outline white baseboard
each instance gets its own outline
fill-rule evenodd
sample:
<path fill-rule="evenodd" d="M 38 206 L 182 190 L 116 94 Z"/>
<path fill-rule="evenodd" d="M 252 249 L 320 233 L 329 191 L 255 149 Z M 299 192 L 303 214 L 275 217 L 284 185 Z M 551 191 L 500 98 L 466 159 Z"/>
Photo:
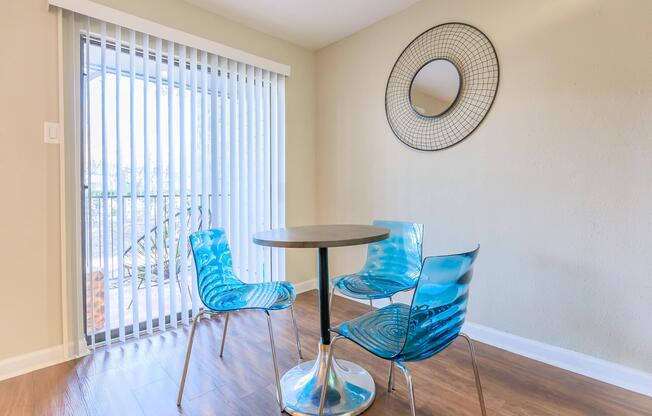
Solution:
<path fill-rule="evenodd" d="M 462 329 L 474 340 L 532 359 L 635 392 L 652 397 L 652 374 L 574 351 L 522 337 L 485 326 L 467 321 Z M 297 293 L 302 293 L 316 288 L 318 282 L 314 279 L 296 284 Z M 388 300 L 374 301 L 374 306 L 381 307 L 388 305 Z M 398 301 L 409 302 L 406 297 L 410 294 L 399 294 Z M 366 300 L 347 298 L 352 300 L 367 304 Z M 336 292 L 336 295 L 344 296 Z"/>
<path fill-rule="evenodd" d="M 63 345 L 57 346 L 32 352 L 18 356 L 8 358 L 0 361 L 0 380 L 4 380 L 42 368 L 57 364 L 64 361 Z"/>
<path fill-rule="evenodd" d="M 470 322 L 466 322 L 463 330 L 473 339 L 544 363 L 632 391 L 652 397 L 652 374 L 574 351 L 522 337 Z"/>
<path fill-rule="evenodd" d="M 312 280 L 308 280 L 301 282 L 297 283 L 293 283 L 293 284 L 295 288 L 295 292 L 298 294 L 313 290 L 317 288 L 317 280 L 315 279 L 310 279 Z"/>

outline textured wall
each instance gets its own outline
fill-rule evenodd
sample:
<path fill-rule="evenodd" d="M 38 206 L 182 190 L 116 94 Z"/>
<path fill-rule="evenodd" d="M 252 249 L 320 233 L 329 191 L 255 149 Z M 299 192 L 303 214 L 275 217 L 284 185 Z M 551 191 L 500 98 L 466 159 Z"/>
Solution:
<path fill-rule="evenodd" d="M 425 255 L 454 252 L 482 244 L 470 301 L 470 321 L 652 372 L 652 334 L 649 318 L 652 314 L 652 191 L 652 131 L 650 113 L 652 106 L 652 2 L 645 0 L 617 2 L 605 0 L 520 1 L 425 0 L 318 52 L 318 217 L 321 222 L 368 222 L 375 218 L 412 220 L 425 223 Z M 398 55 L 415 36 L 431 26 L 450 21 L 469 22 L 484 31 L 496 46 L 501 66 L 501 78 L 497 99 L 484 124 L 466 141 L 441 152 L 423 153 L 407 148 L 394 137 L 383 113 L 386 80 Z M 337 249 L 331 254 L 332 272 L 354 271 L 362 265 L 364 249 Z"/>

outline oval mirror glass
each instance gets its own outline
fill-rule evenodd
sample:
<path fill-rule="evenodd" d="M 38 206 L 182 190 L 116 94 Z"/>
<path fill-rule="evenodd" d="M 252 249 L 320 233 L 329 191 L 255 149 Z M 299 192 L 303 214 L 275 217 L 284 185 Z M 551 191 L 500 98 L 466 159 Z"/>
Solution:
<path fill-rule="evenodd" d="M 415 111 L 423 116 L 432 117 L 440 115 L 447 111 L 452 105 L 457 97 L 461 86 L 461 81 L 459 72 L 453 63 L 444 59 L 438 59 L 425 64 L 418 72 L 413 79 L 410 91 L 410 98 L 411 104 Z"/>

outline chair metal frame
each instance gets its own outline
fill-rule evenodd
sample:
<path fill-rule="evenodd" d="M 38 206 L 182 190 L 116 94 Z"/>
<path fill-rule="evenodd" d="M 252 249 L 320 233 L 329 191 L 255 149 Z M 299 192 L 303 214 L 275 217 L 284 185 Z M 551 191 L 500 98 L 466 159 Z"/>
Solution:
<path fill-rule="evenodd" d="M 210 317 L 213 316 L 226 315 L 219 356 L 222 358 L 226 339 L 230 312 L 218 312 L 203 310 L 194 318 L 193 323 L 189 337 L 182 376 L 178 393 L 177 406 L 181 406 L 182 399 L 186 380 L 188 367 L 192 350 L 196 328 L 202 317 L 206 316 Z M 268 310 L 258 309 L 266 315 L 275 376 L 275 380 L 277 389 L 280 411 L 283 412 L 284 408 L 278 363 L 274 338 L 273 333 L 273 327 L 271 317 Z M 293 306 L 290 307 L 295 334 L 297 348 L 300 360 L 303 358 L 298 330 L 295 319 Z"/>
<path fill-rule="evenodd" d="M 192 328 L 189 336 L 188 343 L 180 385 L 178 393 L 177 406 L 181 406 L 181 404 L 187 376 L 188 367 L 191 355 L 196 329 L 202 317 L 225 315 L 224 328 L 221 341 L 219 357 L 223 358 L 224 349 L 227 335 L 230 312 L 249 310 L 255 310 L 263 312 L 266 315 L 273 363 L 280 411 L 283 412 L 284 406 L 275 344 L 274 340 L 273 327 L 270 312 L 272 310 L 282 310 L 280 309 L 269 309 L 258 307 L 252 308 L 237 308 L 225 310 L 213 310 L 206 308 L 201 310 L 193 320 Z M 303 359 L 302 351 L 298 329 L 295 317 L 293 303 L 281 309 L 290 309 L 295 336 L 297 350 L 300 359 Z M 197 274 L 199 277 L 199 269 Z"/>
<path fill-rule="evenodd" d="M 395 388 L 394 366 L 398 367 L 403 373 L 405 377 L 407 386 L 411 412 L 411 416 L 416 416 L 416 409 L 414 389 L 410 373 L 408 367 L 403 363 L 390 360 L 387 392 L 391 393 Z M 472 363 L 476 388 L 478 395 L 482 416 L 487 416 L 485 401 L 475 353 L 475 349 L 472 340 L 467 334 L 460 332 L 458 337 L 464 338 L 467 344 Z M 323 374 L 328 375 L 331 369 L 334 351 L 334 347 L 338 340 L 347 339 L 344 336 L 338 335 L 332 338 L 328 355 L 326 371 Z M 326 389 L 322 389 L 320 402 L 319 415 L 322 416 L 324 408 L 326 395 Z M 326 378 L 323 385 L 326 385 Z"/>
<path fill-rule="evenodd" d="M 420 353 L 416 356 L 414 350 L 406 356 L 404 351 L 411 333 L 406 328 L 404 344 L 398 352 L 383 356 L 375 353 L 352 338 L 349 340 L 378 357 L 389 361 L 387 390 L 389 394 L 394 389 L 395 379 L 395 366 L 402 370 L 406 380 L 412 416 L 416 416 L 416 410 L 414 390 L 411 376 L 406 362 L 428 358 L 446 348 L 457 338 L 461 337 L 466 341 L 471 359 L 473 372 L 482 415 L 486 416 L 487 412 L 473 343 L 470 337 L 458 329 L 453 338 L 447 339 L 441 345 L 441 349 L 433 350 L 425 356 Z M 327 378 L 331 370 L 335 344 L 342 339 L 350 339 L 346 335 L 338 333 L 345 324 L 331 331 L 337 335 L 332 338 L 328 354 L 326 370 L 324 374 L 324 381 L 322 385 L 326 386 Z M 477 254 L 479 247 L 475 251 L 459 255 L 441 256 L 424 259 L 424 267 L 421 273 L 427 275 L 425 267 L 426 263 L 430 259 L 463 256 L 470 256 L 472 260 L 468 270 L 462 274 L 466 280 L 465 285 L 470 282 L 473 260 Z M 420 286 L 417 285 L 407 321 L 408 328 L 414 312 L 417 295 Z M 327 392 L 327 388 L 322 388 L 319 411 L 319 416 L 323 415 Z M 461 328 L 463 321 L 463 315 L 461 321 L 454 328 Z M 428 277 L 425 284 L 431 284 Z M 419 276 L 420 284 L 423 277 Z M 418 301 L 423 302 L 423 298 Z M 358 321 L 360 326 L 362 321 Z M 421 310 L 420 305 L 417 309 Z M 423 305 L 428 303 L 420 303 Z"/>

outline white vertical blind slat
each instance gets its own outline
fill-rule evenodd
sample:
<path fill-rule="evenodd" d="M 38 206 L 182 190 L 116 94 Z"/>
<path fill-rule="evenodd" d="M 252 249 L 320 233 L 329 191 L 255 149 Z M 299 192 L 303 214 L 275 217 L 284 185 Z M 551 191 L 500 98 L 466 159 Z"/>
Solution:
<path fill-rule="evenodd" d="M 165 330 L 165 297 L 163 280 L 165 275 L 163 254 L 165 250 L 165 245 L 163 229 L 164 225 L 164 204 L 163 165 L 163 137 L 162 92 L 162 41 L 159 37 L 156 41 L 156 141 L 157 145 L 156 156 L 156 225 L 155 229 L 156 241 L 156 274 L 158 293 L 158 326 L 161 331 Z"/>
<path fill-rule="evenodd" d="M 247 219 L 248 231 L 246 234 L 246 239 L 248 250 L 248 275 L 251 280 L 257 282 L 257 276 L 255 250 L 255 246 L 251 241 L 250 235 L 257 231 L 256 222 L 256 210 L 255 185 L 256 181 L 255 158 L 256 146 L 255 140 L 256 134 L 255 111 L 254 88 L 254 68 L 247 64 L 246 77 L 246 85 L 247 91 L 246 95 L 247 117 L 247 152 L 245 153 L 247 160 L 247 200 L 245 205 L 247 214 Z"/>
<path fill-rule="evenodd" d="M 277 73 L 272 73 L 270 77 L 271 99 L 270 97 L 271 115 L 270 114 L 271 124 L 270 128 L 271 136 L 271 150 L 270 157 L 271 169 L 270 173 L 271 179 L 271 228 L 278 228 L 278 212 L 277 208 L 278 204 L 278 117 L 277 102 L 278 92 Z M 279 249 L 272 249 L 272 278 L 276 280 L 280 278 L 279 273 Z"/>
<path fill-rule="evenodd" d="M 220 202 L 221 200 L 220 225 L 226 231 L 227 235 L 231 235 L 231 214 L 228 194 L 229 195 L 231 191 L 231 186 L 229 172 L 229 159 L 227 156 L 231 149 L 229 145 L 229 133 L 228 112 L 229 108 L 227 99 L 228 91 L 228 81 L 227 77 L 228 67 L 228 61 L 222 57 L 213 59 L 212 70 L 216 78 L 219 70 L 219 111 L 218 113 L 217 102 L 218 89 L 217 78 L 212 92 L 216 96 L 215 106 L 212 110 L 212 117 L 216 119 L 215 124 L 217 127 L 217 120 L 220 120 L 220 159 L 213 159 L 217 166 L 213 165 L 213 171 L 217 174 L 219 171 L 221 178 L 219 190 L 221 191 Z"/>
<path fill-rule="evenodd" d="M 271 163 L 270 159 L 271 155 L 270 132 L 270 75 L 269 71 L 263 71 L 263 127 L 264 137 L 263 141 L 264 145 L 263 154 L 265 155 L 263 165 L 264 177 L 264 207 L 263 216 L 264 220 L 263 229 L 267 229 L 271 228 Z M 265 246 L 264 251 L 264 263 L 263 279 L 273 280 L 271 265 L 272 258 L 271 255 L 271 248 Z"/>
<path fill-rule="evenodd" d="M 248 268 L 248 247 L 249 243 L 248 232 L 248 217 L 247 212 L 248 208 L 247 187 L 248 182 L 247 169 L 247 160 L 246 155 L 248 150 L 247 145 L 247 137 L 248 133 L 246 123 L 246 70 L 245 65 L 241 63 L 237 63 L 237 76 L 236 80 L 237 84 L 238 108 L 238 176 L 239 183 L 238 190 L 238 201 L 237 199 L 239 225 L 240 257 L 239 259 L 241 279 L 247 282 L 253 282 L 250 276 Z"/>
<path fill-rule="evenodd" d="M 178 284 L 176 251 L 177 247 L 176 219 L 177 215 L 176 202 L 176 177 L 175 132 L 174 126 L 175 116 L 174 100 L 175 78 L 175 42 L 167 41 L 167 83 L 168 111 L 167 115 L 168 127 L 168 216 L 168 236 L 167 247 L 168 271 L 169 281 L 168 288 L 170 315 L 170 323 L 173 328 L 177 328 L 177 284 Z"/>
<path fill-rule="evenodd" d="M 106 118 L 107 110 L 107 86 L 106 37 L 106 22 L 101 22 L 101 34 L 101 108 L 102 108 L 101 115 L 102 157 L 102 231 L 104 286 L 105 338 L 107 344 L 111 344 L 110 293 L 110 280 L 111 275 L 110 264 L 111 253 L 109 229 L 109 215 L 108 180 L 109 174 L 108 167 L 107 122 Z"/>
<path fill-rule="evenodd" d="M 256 197 L 257 201 L 256 208 L 256 226 L 259 231 L 265 229 L 264 214 L 264 154 L 263 98 L 262 71 L 259 67 L 255 69 L 256 120 L 255 118 L 256 130 Z M 258 281 L 262 281 L 264 276 L 264 248 L 261 246 L 256 246 L 256 258 Z"/>
<path fill-rule="evenodd" d="M 179 243 L 179 257 L 180 267 L 179 278 L 181 282 L 180 286 L 181 296 L 181 322 L 186 325 L 188 324 L 188 220 L 188 191 L 186 185 L 187 171 L 186 149 L 187 145 L 186 140 L 186 46 L 181 46 L 179 53 Z"/>
<path fill-rule="evenodd" d="M 211 70 L 210 74 L 211 82 L 210 88 L 211 104 L 210 130 L 211 136 L 210 144 L 211 180 L 211 228 L 217 228 L 222 222 L 218 220 L 220 198 L 219 173 L 215 168 L 218 158 L 218 115 L 216 114 L 218 106 L 218 75 L 217 66 L 218 58 L 211 54 Z"/>
<path fill-rule="evenodd" d="M 285 137 L 285 85 L 286 77 L 278 73 L 278 77 L 277 114 L 278 122 L 277 143 L 278 152 L 276 159 L 278 175 L 278 192 L 277 203 L 275 207 L 277 218 L 277 227 L 285 227 L 285 203 L 286 199 L 285 194 Z M 285 280 L 286 272 L 286 266 L 285 249 L 278 248 L 279 278 Z"/>
<path fill-rule="evenodd" d="M 130 29 L 129 34 L 129 75 L 130 143 L 130 208 L 131 228 L 130 232 L 131 262 L 130 281 L 131 285 L 132 313 L 133 335 L 138 339 L 140 334 L 139 327 L 139 310 L 137 276 L 138 274 L 138 257 L 135 248 L 137 245 L 137 213 L 137 180 L 136 175 L 138 166 L 136 160 L 136 136 L 135 127 L 137 122 L 135 115 L 135 72 L 136 50 L 136 35 L 134 31 Z"/>
<path fill-rule="evenodd" d="M 197 159 L 197 113 L 196 109 L 197 105 L 197 50 L 193 48 L 190 53 L 190 130 L 191 134 L 190 139 L 190 169 L 191 173 L 190 177 L 191 183 L 191 232 L 195 232 L 198 230 L 199 218 L 199 205 L 198 182 L 197 171 L 202 168 Z M 198 314 L 198 292 L 196 282 L 196 269 L 191 265 L 192 293 L 192 318 Z"/>
<path fill-rule="evenodd" d="M 178 241 L 180 257 L 180 271 L 179 275 L 180 283 L 180 290 L 181 320 L 183 324 L 188 324 L 188 277 L 187 250 L 188 232 L 187 227 L 188 215 L 186 177 L 187 177 L 186 126 L 186 104 L 185 100 L 186 80 L 186 47 L 181 45 L 179 56 L 179 147 L 179 188 L 180 196 L 179 219 L 179 228 L 180 226 Z"/>
<path fill-rule="evenodd" d="M 202 50 L 201 57 L 201 174 L 202 194 L 201 198 L 202 214 L 202 229 L 208 229 L 211 225 L 209 222 L 209 173 L 208 132 L 208 90 L 209 84 L 207 67 L 208 63 L 207 53 Z M 212 215 L 216 215 L 215 210 Z"/>
<path fill-rule="evenodd" d="M 232 249 L 234 271 L 237 275 L 241 275 L 240 264 L 240 259 L 239 212 L 238 202 L 239 194 L 239 185 L 240 179 L 238 175 L 238 123 L 237 88 L 237 62 L 228 59 L 228 95 L 229 117 L 229 127 L 230 137 L 229 142 L 230 148 L 229 152 L 230 166 L 229 184 L 230 186 L 230 210 L 231 216 L 230 220 L 231 226 L 230 240 Z"/>
<path fill-rule="evenodd" d="M 92 147 L 91 134 L 91 125 L 90 114 L 92 110 L 90 99 L 90 76 L 91 78 L 90 66 L 91 18 L 87 16 L 86 21 L 86 37 L 84 45 L 85 49 L 84 53 L 85 65 L 84 99 L 86 104 L 84 113 L 86 130 L 85 128 L 86 157 L 87 181 L 86 185 L 88 189 L 87 207 L 88 215 L 86 224 L 91 224 L 87 228 L 88 235 L 87 244 L 88 242 L 87 254 L 89 269 L 86 274 L 90 289 L 90 305 L 87 305 L 87 313 L 90 308 L 90 329 L 91 349 L 95 349 L 96 340 L 95 339 L 96 326 L 95 315 L 96 308 L 95 301 L 95 277 L 93 256 L 94 240 L 94 235 L 93 231 L 94 227 L 93 187 L 91 161 Z"/>
<path fill-rule="evenodd" d="M 143 146 L 143 166 L 144 196 L 143 200 L 144 212 L 144 223 L 143 227 L 144 245 L 144 253 L 151 253 L 152 249 L 152 239 L 150 233 L 152 227 L 151 222 L 151 181 L 149 137 L 149 82 L 150 78 L 149 69 L 149 36 L 146 34 L 143 35 Z M 146 321 L 146 329 L 150 335 L 153 331 L 152 291 L 151 289 L 151 255 L 145 255 L 145 273 Z M 133 253 L 137 246 L 133 245 Z"/>
<path fill-rule="evenodd" d="M 117 254 L 118 302 L 119 338 L 123 343 L 126 338 L 124 313 L 125 309 L 124 294 L 124 270 L 122 253 L 124 253 L 124 197 L 123 182 L 122 161 L 121 124 L 120 120 L 121 96 L 121 66 L 122 28 L 119 26 L 115 26 L 115 114 L 116 164 L 117 194 L 116 201 L 117 221 L 116 225 L 117 231 Z"/>

